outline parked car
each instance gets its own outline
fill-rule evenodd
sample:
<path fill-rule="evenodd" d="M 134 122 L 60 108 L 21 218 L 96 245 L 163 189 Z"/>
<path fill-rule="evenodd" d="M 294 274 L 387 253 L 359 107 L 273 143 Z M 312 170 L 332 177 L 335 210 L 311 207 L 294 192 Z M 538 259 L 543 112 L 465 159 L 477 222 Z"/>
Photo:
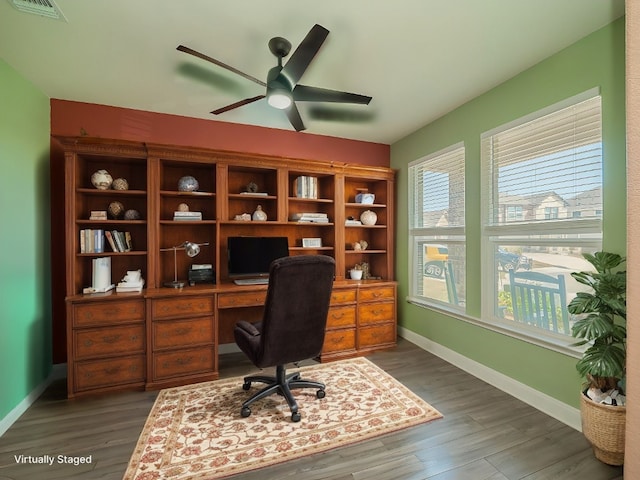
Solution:
<path fill-rule="evenodd" d="M 424 276 L 439 278 L 444 275 L 445 262 L 448 261 L 448 249 L 445 245 L 429 244 L 424 246 Z M 499 248 L 496 260 L 499 269 L 506 272 L 510 270 L 530 270 L 532 267 L 532 260 L 525 256 Z"/>
<path fill-rule="evenodd" d="M 515 253 L 499 248 L 498 250 L 497 259 L 498 267 L 502 270 L 507 272 L 512 269 L 516 271 L 520 269 L 529 270 L 532 268 L 532 260 L 525 256 Z"/>

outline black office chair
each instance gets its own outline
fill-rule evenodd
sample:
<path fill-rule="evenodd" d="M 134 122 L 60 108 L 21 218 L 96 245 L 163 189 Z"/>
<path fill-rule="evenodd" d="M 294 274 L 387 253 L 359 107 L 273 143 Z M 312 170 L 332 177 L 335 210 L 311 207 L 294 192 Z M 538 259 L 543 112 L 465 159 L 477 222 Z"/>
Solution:
<path fill-rule="evenodd" d="M 235 325 L 234 334 L 236 343 L 256 367 L 263 368 L 276 366 L 276 377 L 259 375 L 244 377 L 243 390 L 249 390 L 252 382 L 267 383 L 265 387 L 242 404 L 241 414 L 244 418 L 252 414 L 249 405 L 274 393 L 283 394 L 290 408 L 292 421 L 297 422 L 301 419 L 296 401 L 291 393 L 291 389 L 304 388 L 317 388 L 316 397 L 322 399 L 325 395 L 325 385 L 319 382 L 302 379 L 299 373 L 286 374 L 285 364 L 312 358 L 320 354 L 324 341 L 325 329 L 335 271 L 335 263 L 332 258 L 322 255 L 302 255 L 278 259 L 271 264 L 269 282 L 263 317 L 261 322 L 253 324 L 242 320 Z"/>

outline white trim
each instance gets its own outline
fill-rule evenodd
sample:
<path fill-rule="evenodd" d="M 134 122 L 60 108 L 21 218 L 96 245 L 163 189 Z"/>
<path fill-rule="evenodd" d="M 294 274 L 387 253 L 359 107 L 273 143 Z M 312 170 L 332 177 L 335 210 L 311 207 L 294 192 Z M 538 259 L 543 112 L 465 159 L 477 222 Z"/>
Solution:
<path fill-rule="evenodd" d="M 25 413 L 28 409 L 40 396 L 53 381 L 66 378 L 67 370 L 67 364 L 54 364 L 48 377 L 32 391 L 15 407 L 3 418 L 0 421 L 0 437 L 16 422 L 21 415 Z"/>
<path fill-rule="evenodd" d="M 421 348 L 439 357 L 457 367 L 509 394 L 548 415 L 581 432 L 580 409 L 568 405 L 552 397 L 530 387 L 484 365 L 468 358 L 450 349 L 398 325 L 398 335 L 415 344 Z"/>

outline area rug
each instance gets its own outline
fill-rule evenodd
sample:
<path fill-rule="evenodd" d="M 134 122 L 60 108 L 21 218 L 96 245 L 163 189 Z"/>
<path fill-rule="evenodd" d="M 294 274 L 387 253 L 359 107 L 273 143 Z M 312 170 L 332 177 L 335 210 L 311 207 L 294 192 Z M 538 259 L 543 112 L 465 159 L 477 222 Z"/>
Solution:
<path fill-rule="evenodd" d="M 283 397 L 276 394 L 252 404 L 252 414 L 246 418 L 239 416 L 242 402 L 264 385 L 255 383 L 248 392 L 243 390 L 241 377 L 166 389 L 160 392 L 150 413 L 129 463 L 123 480 L 153 480 L 157 479 L 198 480 L 223 478 L 358 442 L 443 417 L 440 413 L 385 372 L 364 357 L 336 362 L 289 369 L 288 373 L 299 370 L 303 377 L 326 383 L 326 398 L 316 399 L 315 389 L 293 390 L 302 418 L 300 422 L 292 422 L 288 406 Z"/>

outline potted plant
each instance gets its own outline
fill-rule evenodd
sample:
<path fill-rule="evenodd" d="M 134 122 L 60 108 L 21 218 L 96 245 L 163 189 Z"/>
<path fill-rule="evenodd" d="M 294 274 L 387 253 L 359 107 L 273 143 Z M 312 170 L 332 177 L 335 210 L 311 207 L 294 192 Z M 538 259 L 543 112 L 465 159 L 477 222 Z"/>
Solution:
<path fill-rule="evenodd" d="M 612 465 L 623 465 L 624 456 L 626 408 L 624 404 L 626 373 L 626 271 L 620 269 L 626 259 L 617 254 L 606 252 L 597 252 L 593 254 L 583 254 L 584 258 L 592 264 L 595 270 L 590 272 L 585 271 L 571 273 L 572 277 L 579 282 L 592 288 L 592 292 L 578 292 L 576 297 L 570 301 L 567 311 L 578 318 L 572 327 L 572 335 L 580 340 L 573 345 L 588 345 L 576 367 L 579 373 L 587 379 L 587 385 L 581 396 L 582 429 L 585 436 L 591 443 L 596 457 L 605 463 Z M 589 397 L 604 396 L 610 398 L 604 403 L 600 403 Z"/>

